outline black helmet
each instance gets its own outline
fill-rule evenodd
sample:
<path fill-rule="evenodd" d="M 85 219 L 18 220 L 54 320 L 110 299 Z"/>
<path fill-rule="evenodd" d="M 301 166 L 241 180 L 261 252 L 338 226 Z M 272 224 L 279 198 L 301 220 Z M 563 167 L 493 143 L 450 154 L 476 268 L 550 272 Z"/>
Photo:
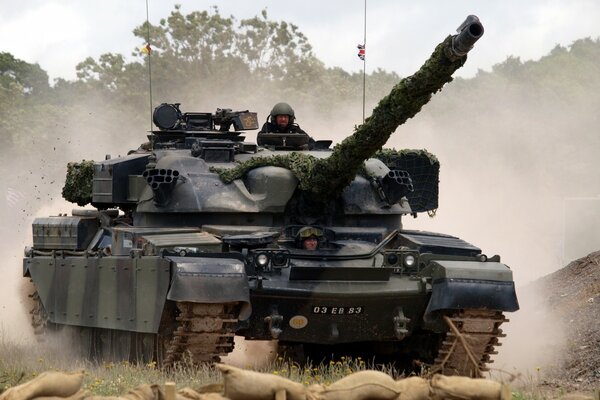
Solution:
<path fill-rule="evenodd" d="M 274 106 L 271 111 L 270 115 L 273 120 L 277 115 L 288 115 L 290 118 L 290 122 L 294 120 L 295 118 L 295 114 L 293 108 L 288 104 L 284 102 L 280 102 L 275 105 Z"/>

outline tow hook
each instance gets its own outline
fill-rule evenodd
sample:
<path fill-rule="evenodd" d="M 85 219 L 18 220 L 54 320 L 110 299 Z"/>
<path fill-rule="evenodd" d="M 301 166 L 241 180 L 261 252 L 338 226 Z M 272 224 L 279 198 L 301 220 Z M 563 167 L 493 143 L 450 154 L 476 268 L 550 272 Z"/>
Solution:
<path fill-rule="evenodd" d="M 268 328 L 273 339 L 277 339 L 282 332 L 283 316 L 278 314 L 275 309 L 271 315 L 264 318 L 264 322 L 268 324 Z"/>
<path fill-rule="evenodd" d="M 393 317 L 394 327 L 394 331 L 397 339 L 400 340 L 404 339 L 408 333 L 408 323 L 411 320 L 405 316 L 402 309 L 403 308 L 399 308 L 397 315 Z"/>

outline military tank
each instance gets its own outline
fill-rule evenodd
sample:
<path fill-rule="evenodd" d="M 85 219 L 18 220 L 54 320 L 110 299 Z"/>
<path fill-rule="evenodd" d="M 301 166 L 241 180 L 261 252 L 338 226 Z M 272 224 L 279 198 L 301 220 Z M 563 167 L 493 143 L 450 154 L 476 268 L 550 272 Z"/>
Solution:
<path fill-rule="evenodd" d="M 313 140 L 303 133 L 259 134 L 260 146 L 246 141 L 242 133 L 259 127 L 256 113 L 248 111 L 182 112 L 179 104 L 160 104 L 152 116 L 157 129 L 150 132 L 147 143 L 123 157 L 69 164 L 63 197 L 80 205 L 92 204 L 93 209 L 74 209 L 72 214 L 38 218 L 33 222 L 33 246 L 26 249 L 22 273 L 33 281 L 36 291 L 32 322 L 37 333 L 64 329 L 77 341 L 84 355 L 96 359 L 154 361 L 166 366 L 186 360 L 212 362 L 232 351 L 236 334 L 248 340 L 277 340 L 281 351 L 298 357 L 306 356 L 363 354 L 423 366 L 448 374 L 476 376 L 485 370 L 502 334 L 500 325 L 507 321 L 503 313 L 519 309 L 511 271 L 497 256 L 488 257 L 477 247 L 451 235 L 404 229 L 402 217 L 437 210 L 439 162 L 431 153 L 414 150 L 381 150 L 396 127 L 415 115 L 465 62 L 467 53 L 484 31 L 477 17 L 469 16 L 455 35 L 447 36 L 417 73 L 400 81 L 353 134 L 330 150 L 331 141 Z"/>

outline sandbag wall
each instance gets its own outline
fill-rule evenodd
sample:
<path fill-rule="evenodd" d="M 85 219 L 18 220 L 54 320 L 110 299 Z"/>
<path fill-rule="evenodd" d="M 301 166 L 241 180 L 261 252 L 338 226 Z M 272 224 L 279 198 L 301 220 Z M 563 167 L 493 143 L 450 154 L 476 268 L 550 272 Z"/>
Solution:
<path fill-rule="evenodd" d="M 511 400 L 511 392 L 509 386 L 487 379 L 474 379 L 463 377 L 449 377 L 435 374 L 431 379 L 412 377 L 396 380 L 382 372 L 370 370 L 353 373 L 329 385 L 322 384 L 307 386 L 276 375 L 246 370 L 218 363 L 216 367 L 223 375 L 223 383 L 209 385 L 199 389 L 184 388 L 175 392 L 174 383 L 163 388 L 159 385 L 142 385 L 119 397 L 109 397 L 95 396 L 82 389 L 83 372 L 66 373 L 58 372 L 46 372 L 23 384 L 9 389 L 0 395 L 0 400 L 184 400 L 381 400 L 436 400 L 440 399 L 481 400 Z"/>

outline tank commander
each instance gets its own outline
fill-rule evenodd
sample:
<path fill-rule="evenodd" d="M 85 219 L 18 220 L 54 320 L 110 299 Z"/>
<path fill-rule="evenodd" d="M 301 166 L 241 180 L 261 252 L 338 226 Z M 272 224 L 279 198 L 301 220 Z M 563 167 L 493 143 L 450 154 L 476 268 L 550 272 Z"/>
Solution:
<path fill-rule="evenodd" d="M 318 228 L 310 226 L 306 226 L 299 230 L 296 236 L 296 240 L 299 248 L 312 251 L 317 250 L 320 246 L 324 238 L 323 231 Z"/>
<path fill-rule="evenodd" d="M 298 124 L 294 123 L 295 119 L 295 113 L 292 107 L 288 104 L 284 102 L 279 102 L 272 109 L 269 116 L 261 129 L 258 133 L 299 133 L 306 134 L 306 132 L 300 128 Z"/>

